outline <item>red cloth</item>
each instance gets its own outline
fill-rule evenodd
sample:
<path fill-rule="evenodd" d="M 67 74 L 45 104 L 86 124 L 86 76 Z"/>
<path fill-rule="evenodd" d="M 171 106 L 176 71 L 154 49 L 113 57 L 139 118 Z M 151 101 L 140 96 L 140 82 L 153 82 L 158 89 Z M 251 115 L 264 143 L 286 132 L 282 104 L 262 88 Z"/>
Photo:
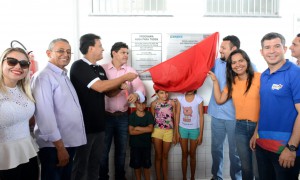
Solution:
<path fill-rule="evenodd" d="M 145 71 L 149 71 L 152 77 L 154 84 L 154 90 L 163 90 L 171 92 L 179 92 L 183 93 L 189 91 L 198 89 L 202 85 L 205 80 L 207 76 L 208 71 L 214 66 L 214 62 L 217 56 L 217 47 L 220 33 L 216 32 L 190 48 L 187 50 L 157 65 Z"/>

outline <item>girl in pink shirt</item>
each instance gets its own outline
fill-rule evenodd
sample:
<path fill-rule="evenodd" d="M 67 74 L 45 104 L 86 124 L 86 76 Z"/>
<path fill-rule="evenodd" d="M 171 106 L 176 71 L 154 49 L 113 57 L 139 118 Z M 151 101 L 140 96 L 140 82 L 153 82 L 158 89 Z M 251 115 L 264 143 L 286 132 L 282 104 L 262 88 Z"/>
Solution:
<path fill-rule="evenodd" d="M 155 150 L 155 161 L 156 179 L 159 180 L 162 178 L 160 177 L 161 171 L 161 163 L 162 165 L 163 175 L 163 179 L 168 179 L 168 153 L 170 149 L 172 141 L 175 143 L 175 138 L 173 135 L 175 109 L 175 105 L 174 101 L 168 99 L 169 93 L 166 91 L 160 90 L 156 90 L 157 99 L 151 103 L 151 111 L 154 117 L 155 121 L 154 130 L 152 134 L 153 141 Z"/>

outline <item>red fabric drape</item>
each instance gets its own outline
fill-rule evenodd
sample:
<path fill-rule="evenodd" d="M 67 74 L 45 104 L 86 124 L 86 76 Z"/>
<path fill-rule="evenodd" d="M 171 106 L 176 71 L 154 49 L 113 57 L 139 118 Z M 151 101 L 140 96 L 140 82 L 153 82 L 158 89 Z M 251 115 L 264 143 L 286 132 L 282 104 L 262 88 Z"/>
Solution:
<path fill-rule="evenodd" d="M 207 76 L 208 71 L 214 66 L 214 62 L 217 56 L 217 47 L 220 33 L 216 32 L 190 48 L 187 50 L 145 71 L 149 71 L 152 77 L 154 84 L 154 88 L 155 90 L 159 89 L 171 92 L 179 92 L 183 93 L 189 91 L 198 89 L 202 85 L 205 80 Z"/>

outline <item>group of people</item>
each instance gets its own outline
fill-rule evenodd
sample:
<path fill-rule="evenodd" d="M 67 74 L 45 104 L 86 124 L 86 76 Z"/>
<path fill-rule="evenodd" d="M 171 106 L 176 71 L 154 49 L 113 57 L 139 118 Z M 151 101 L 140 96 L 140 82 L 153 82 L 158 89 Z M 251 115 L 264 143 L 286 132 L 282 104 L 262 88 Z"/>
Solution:
<path fill-rule="evenodd" d="M 212 140 L 211 144 L 212 164 L 212 179 L 218 180 L 223 178 L 223 167 L 224 145 L 225 137 L 227 136 L 229 147 L 230 169 L 230 176 L 232 180 L 241 179 L 245 180 L 262 179 L 276 179 L 280 180 L 289 179 L 298 179 L 300 166 L 300 151 L 298 148 L 300 141 L 300 117 L 299 113 L 300 99 L 300 68 L 284 57 L 287 50 L 285 43 L 285 38 L 279 33 L 272 32 L 265 35 L 261 41 L 261 54 L 268 65 L 268 69 L 261 73 L 255 72 L 255 68 L 252 64 L 249 57 L 246 52 L 240 49 L 240 42 L 238 37 L 231 35 L 224 38 L 221 44 L 220 50 L 221 58 L 216 60 L 214 69 L 208 73 L 213 82 L 213 90 L 208 109 L 208 112 L 212 118 L 211 122 Z M 297 63 L 299 66 L 300 54 L 300 34 L 298 34 L 290 47 L 293 57 L 297 58 Z"/>
<path fill-rule="evenodd" d="M 144 174 L 144 179 L 150 180 L 151 156 L 151 144 L 154 144 L 156 179 L 168 179 L 168 155 L 172 143 L 180 143 L 182 151 L 182 170 L 183 180 L 187 179 L 188 156 L 190 156 L 190 180 L 195 179 L 197 146 L 202 144 L 204 123 L 203 106 L 203 99 L 192 89 L 174 100 L 169 99 L 169 92 L 161 89 L 155 89 L 157 98 L 150 103 L 150 112 L 146 109 L 147 101 L 145 88 L 136 71 L 127 64 L 129 50 L 128 45 L 122 42 L 116 42 L 110 50 L 112 61 L 101 66 L 96 63 L 103 58 L 103 49 L 100 36 L 93 34 L 81 35 L 79 48 L 84 57 L 72 63 L 69 79 L 66 67 L 70 62 L 72 51 L 68 40 L 60 38 L 51 41 L 46 52 L 49 61 L 45 68 L 37 72 L 30 80 L 29 71 L 30 63 L 28 55 L 22 48 L 9 48 L 3 52 L 0 61 L 0 120 L 0 180 L 36 179 L 49 180 L 71 179 L 76 180 L 109 180 L 109 157 L 112 141 L 114 144 L 115 180 L 125 180 L 125 167 L 126 147 L 129 138 L 130 152 L 130 165 L 134 170 L 137 180 Z M 208 112 L 211 116 L 211 129 L 212 179 L 223 179 L 224 142 L 227 135 L 229 145 L 230 171 L 230 179 L 298 179 L 300 164 L 300 152 L 298 148 L 300 140 L 300 68 L 283 57 L 287 49 L 284 37 L 278 33 L 268 33 L 261 39 L 261 53 L 269 67 L 262 73 L 257 72 L 246 52 L 241 49 L 238 37 L 232 35 L 224 37 L 220 47 L 220 59 L 216 59 L 214 68 L 208 73 L 213 83 L 212 95 L 209 103 Z M 297 58 L 297 63 L 300 64 L 300 34 L 298 34 L 290 47 L 293 57 Z M 128 108 L 130 103 L 135 103 L 136 110 L 129 115 Z M 35 141 L 30 134 L 29 124 L 35 124 L 34 133 Z M 42 167 L 40 172 L 38 161 Z"/>
<path fill-rule="evenodd" d="M 108 79 L 109 72 L 95 63 L 103 58 L 103 49 L 100 37 L 94 34 L 85 34 L 80 39 L 80 50 L 84 57 L 73 63 L 70 72 L 70 79 L 67 75 L 66 67 L 70 62 L 72 52 L 68 40 L 60 38 L 53 40 L 46 51 L 49 61 L 46 67 L 33 75 L 30 81 L 29 72 L 30 61 L 27 53 L 21 48 L 8 48 L 1 56 L 0 110 L 1 116 L 0 176 L 0 180 L 29 179 L 33 180 L 38 178 L 51 180 L 60 179 L 98 179 L 100 166 L 105 149 L 110 148 L 108 132 L 110 127 L 105 125 L 110 106 L 105 106 L 105 96 L 108 96 L 107 102 L 111 101 L 111 105 L 121 110 L 112 111 L 111 115 L 116 118 L 127 117 L 128 104 L 139 99 L 143 101 L 145 92 L 144 87 L 136 72 L 126 65 L 128 46 L 124 43 L 115 43 L 112 49 L 113 68 L 122 68 L 123 72 L 117 71 L 112 79 Z M 124 120 L 125 126 L 120 128 L 113 127 L 113 134 L 117 140 L 120 132 L 126 132 L 125 139 L 118 139 L 122 143 L 127 141 L 128 120 Z M 116 148 L 116 153 L 120 154 L 120 158 L 116 161 L 120 164 L 125 161 L 125 146 Z M 29 120 L 35 124 L 34 132 L 35 140 L 30 136 L 29 125 Z M 125 179 L 125 172 L 120 173 L 118 179 Z M 108 97 L 116 97 L 115 101 L 122 104 L 117 105 Z M 40 162 L 41 170 L 39 175 L 38 159 Z M 127 49 L 125 53 L 119 49 Z M 118 101 L 125 98 L 125 102 Z"/>

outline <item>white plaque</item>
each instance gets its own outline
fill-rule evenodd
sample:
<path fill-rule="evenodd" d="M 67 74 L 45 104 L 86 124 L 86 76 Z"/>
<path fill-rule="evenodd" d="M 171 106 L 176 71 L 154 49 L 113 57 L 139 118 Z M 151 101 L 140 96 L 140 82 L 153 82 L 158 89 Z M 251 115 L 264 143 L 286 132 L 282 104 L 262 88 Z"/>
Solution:
<path fill-rule="evenodd" d="M 169 59 L 186 50 L 198 43 L 202 40 L 209 36 L 211 34 L 190 34 L 174 33 L 170 33 L 168 35 L 167 55 L 167 59 Z"/>
<path fill-rule="evenodd" d="M 151 76 L 149 72 L 147 72 L 141 73 L 142 72 L 145 70 L 150 68 L 162 62 L 162 35 L 158 33 L 148 33 L 144 34 L 140 33 L 133 33 L 131 37 L 131 48 L 132 62 L 131 64 L 134 69 L 139 73 L 140 73 L 140 77 L 142 80 L 151 80 Z"/>

